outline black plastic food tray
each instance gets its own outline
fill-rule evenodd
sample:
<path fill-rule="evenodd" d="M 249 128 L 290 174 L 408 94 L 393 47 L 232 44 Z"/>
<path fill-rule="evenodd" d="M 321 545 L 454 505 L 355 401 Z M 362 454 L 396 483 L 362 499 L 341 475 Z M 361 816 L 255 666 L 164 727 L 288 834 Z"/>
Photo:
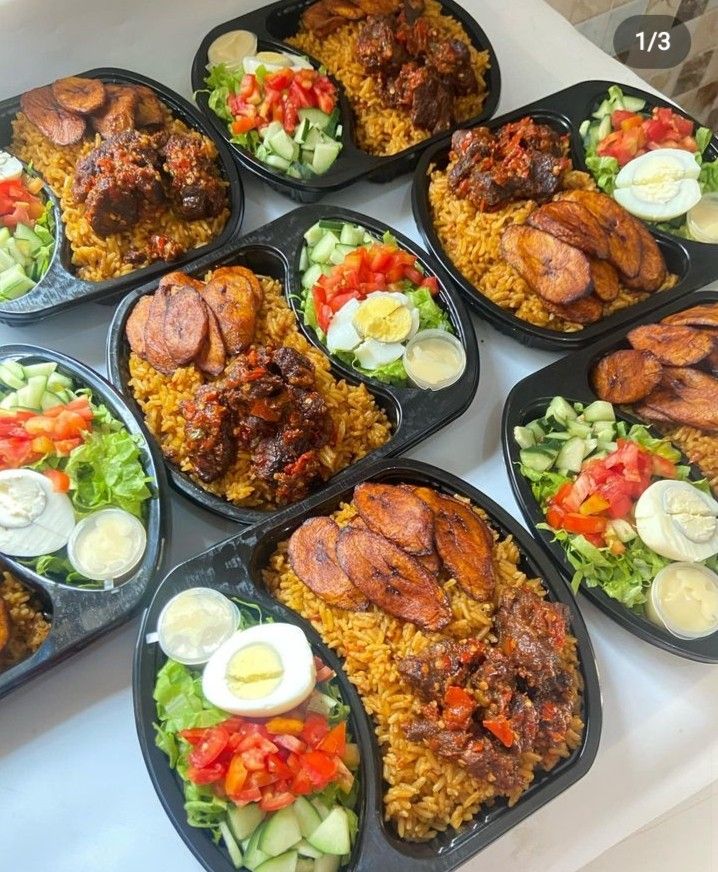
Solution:
<path fill-rule="evenodd" d="M 463 376 L 453 385 L 437 392 L 389 386 L 364 376 L 330 356 L 333 374 L 354 384 L 363 383 L 386 412 L 393 427 L 393 435 L 387 443 L 333 477 L 332 481 L 344 481 L 357 467 L 363 468 L 377 458 L 404 452 L 462 414 L 469 406 L 477 390 L 479 377 L 479 354 L 471 319 L 455 291 L 438 265 L 410 240 L 392 230 L 400 246 L 416 255 L 426 272 L 437 275 L 442 287 L 438 299 L 449 314 L 456 333 L 466 349 L 467 363 Z M 243 264 L 259 274 L 269 275 L 283 282 L 288 301 L 297 316 L 297 325 L 311 343 L 327 354 L 312 330 L 304 327 L 297 308 L 297 299 L 301 290 L 298 264 L 305 231 L 320 219 L 336 219 L 358 223 L 380 236 L 388 229 L 387 225 L 368 216 L 334 206 L 316 205 L 301 207 L 241 238 L 216 255 L 193 264 L 189 272 L 200 277 L 210 269 L 224 264 Z M 135 414 L 142 414 L 129 385 L 129 346 L 125 334 L 126 321 L 138 297 L 157 289 L 154 281 L 128 295 L 118 307 L 108 335 L 107 366 L 110 379 L 120 391 Z M 177 490 L 204 508 L 243 524 L 253 524 L 267 517 L 269 511 L 240 507 L 201 488 L 189 476 L 167 461 L 170 481 Z"/>
<path fill-rule="evenodd" d="M 40 600 L 52 625 L 47 638 L 37 651 L 0 674 L 0 698 L 80 650 L 99 637 L 129 619 L 139 606 L 161 566 L 165 541 L 170 529 L 165 498 L 167 487 L 163 464 L 143 425 L 136 420 L 120 396 L 101 376 L 78 361 L 56 351 L 31 345 L 15 344 L 2 347 L 0 362 L 14 359 L 29 363 L 54 360 L 58 365 L 58 371 L 73 378 L 78 386 L 86 386 L 92 389 L 94 397 L 103 403 L 130 433 L 141 438 L 141 460 L 149 478 L 152 495 L 148 502 L 147 533 L 147 548 L 139 566 L 133 575 L 123 583 L 109 590 L 82 589 L 45 578 L 10 556 L 0 555 L 0 571 L 8 570 Z"/>
<path fill-rule="evenodd" d="M 243 147 L 232 145 L 233 154 L 238 162 L 278 191 L 299 202 L 308 203 L 315 202 L 327 193 L 339 190 L 362 179 L 385 182 L 412 170 L 422 152 L 433 144 L 446 138 L 446 133 L 434 135 L 415 145 L 390 156 L 375 156 L 359 148 L 354 139 L 354 114 L 341 83 L 331 77 L 337 88 L 342 118 L 342 149 L 335 163 L 326 173 L 308 181 L 292 179 L 264 164 Z M 280 0 L 219 25 L 211 30 L 202 41 L 193 60 L 191 76 L 195 99 L 217 134 L 229 141 L 226 123 L 216 115 L 209 106 L 204 83 L 209 47 L 217 37 L 230 30 L 243 29 L 256 33 L 258 40 L 258 50 L 298 51 L 282 41 L 292 36 L 299 30 L 301 13 L 314 0 Z M 469 125 L 476 124 L 492 116 L 498 104 L 501 84 L 499 65 L 493 48 L 483 30 L 464 8 L 452 0 L 440 0 L 443 9 L 460 22 L 476 49 L 489 52 L 490 66 L 486 78 L 487 96 L 480 114 L 463 123 Z M 318 60 L 310 58 L 315 67 L 321 66 Z"/>
<path fill-rule="evenodd" d="M 485 297 L 458 269 L 445 251 L 433 225 L 428 197 L 430 168 L 445 168 L 449 159 L 450 144 L 444 141 L 425 151 L 416 169 L 412 189 L 412 203 L 415 220 L 428 247 L 449 273 L 472 308 L 498 329 L 527 346 L 560 351 L 569 351 L 586 346 L 603 336 L 610 335 L 654 311 L 668 301 L 676 299 L 703 286 L 718 277 L 718 246 L 696 242 L 658 231 L 647 225 L 662 250 L 669 270 L 679 276 L 679 283 L 670 290 L 652 294 L 644 301 L 628 307 L 576 332 L 566 333 L 530 324 Z M 612 83 L 607 81 L 586 81 L 562 90 L 488 122 L 485 126 L 494 129 L 527 115 L 570 136 L 572 162 L 575 168 L 586 171 L 583 142 L 579 132 L 580 123 L 590 116 Z M 666 106 L 675 109 L 674 105 L 653 95 L 627 85 L 620 85 L 626 94 L 644 98 L 649 105 Z M 714 136 L 709 147 L 710 158 L 718 157 L 718 138 Z M 701 123 L 691 118 L 697 126 Z"/>
<path fill-rule="evenodd" d="M 629 348 L 625 330 L 606 338 L 588 348 L 567 356 L 521 381 L 511 390 L 503 410 L 502 437 L 504 456 L 513 491 L 528 524 L 533 528 L 545 519 L 531 491 L 530 483 L 518 472 L 519 449 L 513 438 L 513 428 L 541 416 L 553 396 L 560 395 L 571 401 L 591 402 L 597 399 L 589 378 L 591 369 L 604 355 L 620 348 Z M 711 663 L 718 662 L 718 632 L 698 640 L 682 640 L 610 597 L 599 588 L 590 588 L 582 584 L 580 590 L 606 614 L 634 635 L 671 653 L 694 660 Z M 718 291 L 702 291 L 670 302 L 640 319 L 639 324 L 656 323 L 668 315 L 696 305 L 718 301 Z M 561 544 L 554 541 L 550 530 L 535 530 L 539 542 L 569 579 L 574 574 Z M 706 477 L 692 464 L 693 478 L 698 479 Z M 631 422 L 639 421 L 632 413 L 620 416 Z"/>
<path fill-rule="evenodd" d="M 239 233 L 244 213 L 244 194 L 238 171 L 228 147 L 207 122 L 197 108 L 173 91 L 158 82 L 131 71 L 115 68 L 98 68 L 79 74 L 84 77 L 97 78 L 109 83 L 143 84 L 152 89 L 160 100 L 170 109 L 174 116 L 212 139 L 217 147 L 219 167 L 223 178 L 230 184 L 227 190 L 230 215 L 221 234 L 205 246 L 190 250 L 171 264 L 162 260 L 138 269 L 124 276 L 96 282 L 83 280 L 76 275 L 72 262 L 72 253 L 62 220 L 58 201 L 46 184 L 45 195 L 50 196 L 55 206 L 56 242 L 54 257 L 46 274 L 34 289 L 16 300 L 0 303 L 0 322 L 11 324 L 32 323 L 86 301 L 113 302 L 129 289 L 160 275 L 171 267 L 180 268 L 201 256 L 217 251 Z M 12 134 L 12 121 L 20 110 L 20 95 L 0 101 L 0 149 L 10 144 Z"/>
<path fill-rule="evenodd" d="M 451 872 L 584 776 L 591 766 L 598 750 L 602 720 L 601 697 L 594 657 L 588 633 L 570 590 L 524 529 L 492 500 L 459 478 L 429 465 L 405 460 L 384 460 L 354 475 L 352 479 L 337 483 L 305 505 L 230 538 L 173 569 L 163 581 L 143 619 L 135 653 L 133 677 L 134 708 L 140 744 L 155 790 L 178 833 L 203 866 L 212 872 L 229 872 L 233 868 L 224 848 L 214 844 L 207 833 L 187 825 L 181 784 L 169 767 L 166 756 L 155 746 L 153 722 L 157 719 L 152 695 L 157 672 L 165 659 L 158 645 L 148 642 L 147 635 L 155 630 L 159 613 L 167 601 L 179 591 L 194 586 L 205 586 L 255 602 L 277 619 L 299 625 L 324 660 L 337 672 L 342 692 L 351 709 L 351 728 L 359 743 L 361 760 L 360 830 L 348 867 L 348 872 L 375 872 L 378 868 L 399 872 Z M 343 672 L 341 661 L 321 640 L 311 624 L 268 595 L 263 586 L 262 571 L 277 544 L 288 537 L 309 515 L 332 513 L 342 501 L 350 500 L 354 484 L 367 480 L 414 483 L 433 487 L 450 494 L 462 494 L 486 511 L 493 525 L 504 535 L 511 534 L 522 552 L 523 569 L 531 576 L 541 576 L 551 599 L 562 602 L 570 609 L 571 632 L 576 636 L 584 684 L 582 717 L 586 725 L 580 746 L 550 772 L 539 773 L 531 786 L 512 808 L 500 800 L 457 831 L 450 830 L 423 844 L 404 841 L 383 821 L 382 762 L 372 723 L 356 691 Z"/>

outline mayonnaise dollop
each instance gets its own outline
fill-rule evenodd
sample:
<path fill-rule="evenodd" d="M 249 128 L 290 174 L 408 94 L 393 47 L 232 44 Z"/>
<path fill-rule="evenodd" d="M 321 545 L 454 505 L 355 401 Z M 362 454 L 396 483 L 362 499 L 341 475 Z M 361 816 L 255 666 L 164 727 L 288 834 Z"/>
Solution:
<path fill-rule="evenodd" d="M 681 638 L 698 638 L 712 633 L 718 630 L 718 575 L 700 564 L 680 562 L 670 564 L 658 573 L 653 583 L 648 600 L 647 611 L 649 618 Z"/>

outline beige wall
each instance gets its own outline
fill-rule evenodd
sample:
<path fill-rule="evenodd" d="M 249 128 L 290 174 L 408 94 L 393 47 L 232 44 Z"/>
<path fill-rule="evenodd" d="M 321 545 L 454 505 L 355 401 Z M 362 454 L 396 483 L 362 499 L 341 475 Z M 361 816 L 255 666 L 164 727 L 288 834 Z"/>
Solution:
<path fill-rule="evenodd" d="M 635 70 L 639 75 L 676 101 L 686 110 L 714 130 L 718 130 L 718 0 L 546 0 L 549 4 L 575 25 L 578 30 L 609 54 L 613 54 L 613 36 L 619 24 L 628 17 L 641 14 L 670 14 L 685 23 L 691 35 L 692 44 L 688 57 L 675 68 L 668 70 Z"/>

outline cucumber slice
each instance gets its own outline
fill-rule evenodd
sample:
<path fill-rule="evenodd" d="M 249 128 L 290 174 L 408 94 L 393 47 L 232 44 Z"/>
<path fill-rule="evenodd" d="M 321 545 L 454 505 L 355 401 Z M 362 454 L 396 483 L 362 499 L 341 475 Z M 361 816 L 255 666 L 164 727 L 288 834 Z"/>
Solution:
<path fill-rule="evenodd" d="M 270 858 L 257 867 L 256 872 L 297 872 L 298 855 L 296 851 L 287 851 L 281 855 Z"/>
<path fill-rule="evenodd" d="M 35 282 L 26 275 L 23 264 L 15 263 L 15 265 L 3 271 L 0 275 L 0 299 L 11 300 L 16 299 L 35 287 Z"/>
<path fill-rule="evenodd" d="M 25 381 L 25 374 L 24 367 L 16 360 L 9 359 L 5 361 L 4 360 L 2 365 L 11 372 L 17 378 Z"/>
<path fill-rule="evenodd" d="M 313 264 L 303 273 L 301 283 L 304 288 L 309 289 L 313 287 L 323 273 L 320 264 Z"/>
<path fill-rule="evenodd" d="M 277 155 L 283 158 L 289 162 L 293 161 L 299 155 L 299 145 L 282 129 L 271 136 L 266 138 L 265 142 L 272 150 Z"/>
<path fill-rule="evenodd" d="M 295 868 L 295 872 L 314 872 L 315 865 L 314 863 L 314 859 L 303 857 L 299 857 Z"/>
<path fill-rule="evenodd" d="M 345 222 L 335 219 L 320 219 L 318 223 L 323 229 L 332 231 L 332 232 L 341 234 L 342 229 L 345 225 Z"/>
<path fill-rule="evenodd" d="M 344 245 L 356 247 L 361 245 L 363 243 L 364 229 L 356 225 L 344 223 L 340 236 L 340 243 Z"/>
<path fill-rule="evenodd" d="M 233 806 L 228 809 L 228 822 L 233 836 L 239 842 L 250 836 L 262 822 L 265 817 L 265 812 L 262 811 L 257 803 L 251 803 L 243 807 Z"/>
<path fill-rule="evenodd" d="M 591 436 L 592 428 L 590 424 L 576 420 L 568 421 L 567 430 L 570 435 L 587 439 Z"/>
<path fill-rule="evenodd" d="M 318 828 L 322 821 L 322 819 L 316 810 L 304 796 L 298 796 L 292 807 L 295 813 L 298 822 L 302 838 L 307 839 Z"/>
<path fill-rule="evenodd" d="M 270 153 L 264 159 L 264 163 L 271 167 L 285 171 L 288 170 L 291 164 L 291 159 L 286 159 L 278 154 Z"/>
<path fill-rule="evenodd" d="M 0 402 L 0 408 L 7 410 L 15 410 L 18 405 L 17 392 L 12 392 L 3 398 Z"/>
<path fill-rule="evenodd" d="M 236 869 L 240 869 L 243 865 L 243 856 L 240 848 L 233 836 L 228 825 L 224 820 L 219 823 L 219 828 L 228 851 L 231 861 Z"/>
<path fill-rule="evenodd" d="M 547 418 L 552 417 L 565 426 L 569 420 L 573 420 L 577 418 L 577 414 L 572 405 L 560 396 L 556 396 L 551 401 L 547 409 L 545 417 Z"/>
<path fill-rule="evenodd" d="M 590 455 L 597 447 L 599 443 L 597 439 L 593 438 L 583 439 L 584 445 L 584 459 Z"/>
<path fill-rule="evenodd" d="M 244 865 L 253 872 L 264 862 L 269 859 L 269 855 L 259 848 L 259 841 L 266 823 L 262 823 L 255 829 L 250 838 L 244 854 Z"/>
<path fill-rule="evenodd" d="M 311 844 L 323 853 L 341 856 L 350 852 L 351 846 L 348 817 L 345 808 L 336 805 L 308 839 Z"/>
<path fill-rule="evenodd" d="M 304 272 L 309 266 L 309 260 L 308 256 L 307 247 L 303 245 L 300 255 L 299 268 L 300 272 Z"/>
<path fill-rule="evenodd" d="M 331 231 L 327 231 L 320 241 L 315 245 L 309 253 L 309 259 L 315 263 L 328 263 L 332 252 L 339 241 L 336 235 Z"/>
<path fill-rule="evenodd" d="M 623 519 L 611 519 L 608 523 L 608 525 L 613 531 L 617 537 L 622 543 L 626 543 L 636 538 L 637 533 L 629 522 Z"/>
<path fill-rule="evenodd" d="M 324 232 L 318 222 L 313 225 L 305 232 L 304 237 L 305 240 L 310 247 L 316 245 L 324 235 Z"/>
<path fill-rule="evenodd" d="M 602 102 L 597 109 L 593 114 L 593 118 L 600 120 L 606 116 L 610 116 L 611 113 L 614 107 L 612 101 L 606 97 Z"/>
<path fill-rule="evenodd" d="M 278 811 L 267 821 L 262 830 L 262 834 L 259 840 L 258 847 L 270 857 L 278 857 L 302 839 L 302 835 L 297 817 L 291 805 Z"/>
<path fill-rule="evenodd" d="M 535 471 L 542 472 L 551 468 L 555 460 L 558 455 L 558 451 L 542 445 L 520 450 L 520 460 L 523 465 Z"/>
<path fill-rule="evenodd" d="M 26 408 L 34 410 L 40 410 L 42 398 L 45 392 L 47 381 L 47 377 L 43 376 L 31 376 L 28 383 L 17 392 L 18 404 Z"/>
<path fill-rule="evenodd" d="M 514 439 L 520 448 L 524 449 L 532 447 L 536 444 L 536 438 L 533 430 L 526 427 L 516 426 L 513 432 Z"/>
<path fill-rule="evenodd" d="M 340 856 L 325 854 L 314 861 L 314 872 L 338 872 L 342 861 Z"/>
<path fill-rule="evenodd" d="M 616 419 L 614 410 L 612 404 L 605 401 L 597 400 L 587 406 L 583 413 L 584 419 L 588 422 L 608 421 L 613 423 Z"/>
<path fill-rule="evenodd" d="M 298 113 L 301 120 L 307 119 L 312 125 L 314 127 L 320 130 L 324 130 L 329 124 L 331 116 L 316 108 L 309 107 L 299 109 Z"/>
<path fill-rule="evenodd" d="M 579 437 L 575 436 L 566 441 L 564 445 L 556 457 L 555 464 L 558 469 L 576 473 L 580 472 L 583 459 L 585 455 L 585 441 Z"/>
<path fill-rule="evenodd" d="M 311 124 L 307 118 L 303 118 L 296 128 L 294 136 L 294 141 L 300 145 L 305 143 L 307 136 L 311 129 Z"/>
<path fill-rule="evenodd" d="M 317 859 L 322 856 L 323 856 L 321 852 L 312 846 L 309 842 L 303 839 L 295 846 L 300 856 L 307 857 L 313 859 Z"/>
<path fill-rule="evenodd" d="M 57 364 L 53 362 L 43 362 L 41 363 L 31 364 L 23 366 L 24 375 L 26 380 L 28 380 L 33 376 L 43 376 L 48 377 L 56 371 Z"/>
<path fill-rule="evenodd" d="M 25 384 L 25 380 L 22 378 L 18 378 L 12 370 L 4 364 L 0 364 L 0 381 L 5 385 L 13 389 L 21 389 Z"/>
<path fill-rule="evenodd" d="M 310 800 L 310 802 L 317 812 L 322 820 L 326 819 L 329 815 L 330 811 L 329 807 L 318 798 L 314 798 Z"/>
<path fill-rule="evenodd" d="M 627 95 L 623 95 L 623 103 L 626 110 L 634 112 L 641 112 L 645 107 L 646 103 L 643 98 Z"/>
<path fill-rule="evenodd" d="M 326 173 L 335 161 L 341 148 L 341 144 L 332 141 L 326 142 L 318 142 L 315 147 L 312 168 L 317 174 L 321 174 Z"/>
<path fill-rule="evenodd" d="M 48 376 L 48 382 L 47 389 L 57 393 L 60 390 L 64 389 L 71 390 L 73 387 L 73 383 L 71 378 L 56 371 Z"/>
<path fill-rule="evenodd" d="M 303 149 L 309 152 L 313 152 L 317 144 L 322 141 L 322 132 L 316 127 L 311 127 L 302 145 Z"/>
<path fill-rule="evenodd" d="M 355 246 L 343 245 L 340 243 L 335 247 L 330 256 L 330 262 L 336 265 L 343 262 L 347 254 L 355 250 Z"/>
<path fill-rule="evenodd" d="M 545 432 L 538 421 L 535 420 L 530 422 L 525 427 L 533 432 L 537 442 L 544 440 Z"/>
<path fill-rule="evenodd" d="M 610 114 L 602 118 L 598 127 L 596 136 L 597 142 L 601 142 L 605 138 L 612 132 L 612 123 Z"/>
<path fill-rule="evenodd" d="M 61 396 L 46 390 L 43 394 L 41 400 L 40 407 L 43 412 L 59 405 L 63 405 L 65 401 Z"/>

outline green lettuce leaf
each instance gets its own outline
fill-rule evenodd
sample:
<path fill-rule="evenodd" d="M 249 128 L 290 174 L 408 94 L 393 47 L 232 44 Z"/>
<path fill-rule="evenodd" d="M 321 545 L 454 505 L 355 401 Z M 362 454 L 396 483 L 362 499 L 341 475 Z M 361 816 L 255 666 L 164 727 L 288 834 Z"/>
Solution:
<path fill-rule="evenodd" d="M 715 160 L 703 163 L 699 176 L 699 182 L 701 189 L 704 193 L 718 191 L 718 160 Z"/>
<path fill-rule="evenodd" d="M 406 291 L 406 295 L 418 309 L 420 320 L 420 329 L 437 329 L 453 333 L 451 322 L 447 312 L 442 309 L 436 302 L 427 288 L 418 288 L 415 290 L 410 290 Z"/>
<path fill-rule="evenodd" d="M 65 470 L 72 482 L 71 497 L 76 510 L 81 516 L 105 507 L 116 506 L 142 519 L 144 502 L 152 495 L 147 485 L 150 480 L 145 474 L 140 458 L 139 439 L 124 430 L 90 433 L 85 442 L 71 452 Z"/>
<path fill-rule="evenodd" d="M 620 169 L 618 162 L 615 158 L 607 156 L 599 156 L 595 153 L 591 154 L 587 153 L 586 160 L 587 167 L 594 177 L 599 188 L 607 194 L 612 194 L 615 187 L 615 179 Z"/>
<path fill-rule="evenodd" d="M 703 153 L 711 141 L 713 134 L 712 130 L 706 127 L 698 127 L 694 135 L 698 150 L 699 156 Z"/>

